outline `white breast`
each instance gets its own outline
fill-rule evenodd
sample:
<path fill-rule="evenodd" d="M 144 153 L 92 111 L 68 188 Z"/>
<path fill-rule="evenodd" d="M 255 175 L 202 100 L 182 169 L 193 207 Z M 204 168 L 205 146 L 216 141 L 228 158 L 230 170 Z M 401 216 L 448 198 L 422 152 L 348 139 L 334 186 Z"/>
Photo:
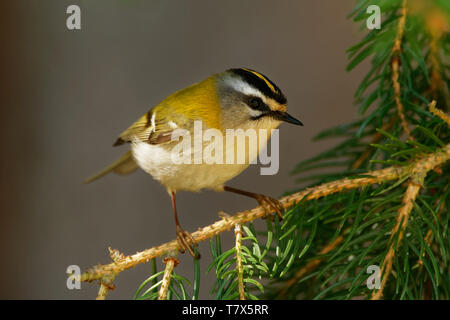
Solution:
<path fill-rule="evenodd" d="M 248 167 L 249 163 L 241 164 L 208 164 L 204 163 L 198 164 L 175 164 L 172 159 L 171 150 L 162 145 L 153 145 L 143 142 L 137 142 L 132 144 L 132 151 L 134 159 L 140 167 L 167 188 L 173 191 L 177 190 L 198 191 L 202 189 L 220 189 L 224 183 L 236 176 Z"/>
<path fill-rule="evenodd" d="M 167 188 L 173 191 L 181 190 L 192 191 L 199 191 L 202 189 L 213 189 L 220 190 L 226 182 L 239 174 L 249 166 L 255 160 L 249 158 L 248 149 L 246 149 L 246 162 L 241 164 L 235 162 L 232 164 L 218 164 L 216 163 L 208 164 L 204 161 L 200 164 L 177 164 L 173 161 L 172 152 L 173 144 L 152 145 L 146 142 L 135 140 L 132 144 L 132 154 L 138 166 Z M 278 126 L 280 122 L 265 122 L 259 121 L 259 127 L 250 127 L 256 130 L 258 138 L 262 140 L 265 147 L 270 134 L 261 136 L 258 130 L 261 128 L 268 128 L 272 129 Z M 234 153 L 234 146 L 227 145 L 225 135 L 223 138 L 223 154 L 226 155 L 226 148 L 233 148 Z M 203 145 L 202 153 L 204 154 L 203 149 L 211 143 L 206 141 Z M 257 152 L 252 155 L 257 157 Z M 191 159 L 195 159 L 192 154 Z M 237 155 L 235 155 L 235 160 L 237 159 Z M 242 128 L 245 130 L 249 128 Z"/>

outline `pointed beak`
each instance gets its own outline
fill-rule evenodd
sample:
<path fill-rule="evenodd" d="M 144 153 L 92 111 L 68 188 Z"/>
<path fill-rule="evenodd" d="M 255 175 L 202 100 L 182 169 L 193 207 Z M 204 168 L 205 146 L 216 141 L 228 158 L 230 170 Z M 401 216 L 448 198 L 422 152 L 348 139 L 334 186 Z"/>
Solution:
<path fill-rule="evenodd" d="M 299 120 L 293 117 L 286 112 L 276 111 L 271 113 L 273 114 L 272 115 L 275 119 L 296 125 L 303 126 L 303 123 Z"/>

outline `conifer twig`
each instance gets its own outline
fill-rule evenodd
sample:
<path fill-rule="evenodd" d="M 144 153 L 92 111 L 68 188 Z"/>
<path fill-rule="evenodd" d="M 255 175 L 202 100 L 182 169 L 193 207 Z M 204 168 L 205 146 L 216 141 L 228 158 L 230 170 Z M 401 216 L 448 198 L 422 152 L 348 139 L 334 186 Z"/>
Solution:
<path fill-rule="evenodd" d="M 407 134 L 410 140 L 414 140 L 405 118 L 403 104 L 401 100 L 401 86 L 399 80 L 400 56 L 402 45 L 402 41 L 404 34 L 406 18 L 407 10 L 407 0 L 403 0 L 401 12 L 401 16 L 399 20 L 397 28 L 397 32 L 394 44 L 392 51 L 393 56 L 391 64 L 392 70 L 392 79 L 395 95 L 395 100 L 397 108 L 397 112 L 400 119 L 402 127 Z"/>
<path fill-rule="evenodd" d="M 379 170 L 368 172 L 366 175 L 354 178 L 346 178 L 322 184 L 318 186 L 307 189 L 282 198 L 280 202 L 284 208 L 289 208 L 304 199 L 309 200 L 313 200 L 343 191 L 370 185 L 399 179 L 412 174 L 416 171 L 428 172 L 440 164 L 444 163 L 450 159 L 450 143 L 443 148 L 434 153 L 422 157 L 409 165 L 400 167 L 394 166 Z M 80 281 L 89 282 L 101 279 L 105 275 L 116 274 L 140 264 L 147 262 L 156 257 L 175 251 L 179 250 L 179 245 L 177 239 L 129 256 L 125 256 L 107 265 L 98 265 L 89 269 L 80 276 Z M 266 213 L 263 207 L 257 207 L 251 210 L 240 212 L 225 219 L 222 219 L 208 226 L 202 228 L 197 231 L 192 233 L 192 237 L 195 243 L 203 241 L 232 228 L 238 223 L 243 224 L 264 217 Z"/>
<path fill-rule="evenodd" d="M 108 273 L 110 274 L 105 274 L 100 280 L 100 285 L 96 300 L 105 300 L 110 290 L 113 290 L 115 287 L 113 283 L 114 278 L 114 274 Z M 110 248 L 109 246 L 108 249 L 111 259 L 114 261 L 124 257 L 123 253 L 122 255 L 118 250 Z"/>
<path fill-rule="evenodd" d="M 158 293 L 158 300 L 166 300 L 174 267 L 178 264 L 178 260 L 174 257 L 169 257 L 164 259 L 165 269 L 163 276 L 162 283 L 160 287 L 160 289 Z"/>
<path fill-rule="evenodd" d="M 391 244 L 383 262 L 381 269 L 382 281 L 381 279 L 380 289 L 372 294 L 371 299 L 376 300 L 380 299 L 383 295 L 383 291 L 392 268 L 393 262 L 395 255 L 395 250 L 399 248 L 408 223 L 409 217 L 416 198 L 422 186 L 427 173 L 440 164 L 432 161 L 422 162 L 418 161 L 412 170 L 412 175 L 409 180 L 407 189 L 403 199 L 403 206 L 398 211 L 397 222 L 392 231 L 390 239 Z M 431 112 L 445 121 L 448 116 L 436 109 L 436 101 L 432 101 L 429 106 L 428 106 Z M 450 154 L 450 143 L 443 150 Z M 394 241 L 397 236 L 397 241 Z"/>
<path fill-rule="evenodd" d="M 243 269 L 241 255 L 242 233 L 242 229 L 241 224 L 236 224 L 235 229 L 235 234 L 236 242 L 235 246 L 236 252 L 236 264 L 238 279 L 238 288 L 240 299 L 241 300 L 245 300 L 245 290 L 243 278 Z"/>
<path fill-rule="evenodd" d="M 114 277 L 114 275 L 108 274 L 110 275 L 105 275 L 100 281 L 100 287 L 97 295 L 96 300 L 105 300 L 110 290 L 114 290 L 115 287 L 113 283 Z"/>
<path fill-rule="evenodd" d="M 429 104 L 429 108 L 430 112 L 444 121 L 450 126 L 450 117 L 439 109 L 436 108 L 436 101 L 434 100 Z M 433 230 L 430 228 L 427 233 L 424 239 L 425 239 L 425 243 L 429 246 L 430 246 L 433 239 Z M 437 219 L 439 219 L 443 210 L 444 210 L 446 204 L 445 203 L 445 198 L 440 209 L 437 214 Z M 418 262 L 421 268 L 422 268 L 423 264 L 423 257 L 425 257 L 426 251 L 424 251 L 421 258 L 420 257 Z M 448 187 L 444 188 L 444 192 L 445 194 L 447 188 Z"/>
<path fill-rule="evenodd" d="M 101 282 L 98 294 L 96 298 L 96 300 L 105 300 L 109 291 L 108 287 L 102 283 Z"/>
<path fill-rule="evenodd" d="M 436 101 L 432 101 L 429 106 L 429 108 L 430 112 L 444 121 L 450 126 L 450 116 L 446 114 L 441 110 L 437 108 L 436 107 Z"/>
<path fill-rule="evenodd" d="M 282 299 L 286 294 L 288 290 L 304 276 L 310 273 L 318 267 L 323 260 L 323 258 L 318 258 L 309 262 L 295 273 L 294 277 L 290 279 L 280 291 L 278 297 Z M 370 155 L 372 151 L 371 147 L 368 147 L 364 153 L 353 162 L 351 169 L 359 169 L 364 162 Z M 324 255 L 335 249 L 342 241 L 344 237 L 339 236 L 332 242 L 323 247 L 319 254 Z M 373 137 L 370 144 L 377 143 L 384 135 L 380 132 L 376 132 Z M 383 125 L 381 129 L 387 131 L 394 123 L 394 117 L 391 120 Z M 345 229 L 344 233 L 347 231 Z"/>
<path fill-rule="evenodd" d="M 96 300 L 105 300 L 109 292 L 109 290 L 108 286 L 102 283 L 100 285 L 99 291 L 97 295 Z"/>
<path fill-rule="evenodd" d="M 403 199 L 403 206 L 398 210 L 397 222 L 392 231 L 390 239 L 391 243 L 382 265 L 380 273 L 382 277 L 379 291 L 373 292 L 371 299 L 373 300 L 377 300 L 381 298 L 390 273 L 392 270 L 393 261 L 395 256 L 395 251 L 399 248 L 408 223 L 409 217 L 416 198 L 419 192 L 425 176 L 422 172 L 416 178 L 418 181 L 411 180 L 409 183 Z"/>
<path fill-rule="evenodd" d="M 118 249 L 112 249 L 110 246 L 108 249 L 110 256 L 113 261 L 117 261 L 122 259 L 125 258 L 125 255 L 117 250 Z"/>
<path fill-rule="evenodd" d="M 285 209 L 297 203 L 306 197 L 309 200 L 317 199 L 331 194 L 368 185 L 397 179 L 404 174 L 408 172 L 408 166 L 404 167 L 390 167 L 385 169 L 369 172 L 367 177 L 352 179 L 347 178 L 323 184 L 316 187 L 306 189 L 280 199 L 281 204 Z M 122 258 L 106 265 L 98 265 L 89 269 L 79 277 L 82 282 L 89 282 L 101 279 L 104 274 L 111 273 L 117 274 L 136 265 L 147 262 L 154 258 L 179 249 L 179 244 L 177 240 L 173 240 L 163 244 Z M 266 211 L 259 206 L 253 209 L 241 212 L 216 222 L 211 225 L 204 227 L 191 234 L 194 244 L 203 241 L 232 228 L 238 223 L 246 223 L 266 216 Z"/>

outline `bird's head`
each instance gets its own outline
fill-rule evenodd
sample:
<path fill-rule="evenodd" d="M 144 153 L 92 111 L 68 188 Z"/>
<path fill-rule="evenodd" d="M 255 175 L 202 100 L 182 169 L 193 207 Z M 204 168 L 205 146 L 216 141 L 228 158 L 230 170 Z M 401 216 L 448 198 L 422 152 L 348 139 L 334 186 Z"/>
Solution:
<path fill-rule="evenodd" d="M 261 127 L 273 128 L 277 127 L 283 122 L 287 122 L 293 124 L 303 126 L 302 122 L 296 119 L 287 113 L 287 99 L 279 88 L 268 78 L 259 72 L 245 68 L 239 68 L 237 69 L 230 69 L 217 75 L 217 92 L 221 108 L 223 121 L 227 127 L 238 127 L 241 125 L 247 127 Z"/>

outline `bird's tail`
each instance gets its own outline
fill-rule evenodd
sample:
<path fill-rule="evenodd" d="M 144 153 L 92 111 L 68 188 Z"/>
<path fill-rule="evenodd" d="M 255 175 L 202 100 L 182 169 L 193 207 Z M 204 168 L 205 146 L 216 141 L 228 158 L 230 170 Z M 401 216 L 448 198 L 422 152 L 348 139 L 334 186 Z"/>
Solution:
<path fill-rule="evenodd" d="M 127 153 L 107 167 L 98 173 L 90 177 L 83 182 L 85 183 L 89 183 L 94 181 L 98 179 L 111 172 L 117 173 L 118 174 L 125 175 L 135 171 L 138 167 L 132 156 L 131 151 L 128 151 Z"/>

